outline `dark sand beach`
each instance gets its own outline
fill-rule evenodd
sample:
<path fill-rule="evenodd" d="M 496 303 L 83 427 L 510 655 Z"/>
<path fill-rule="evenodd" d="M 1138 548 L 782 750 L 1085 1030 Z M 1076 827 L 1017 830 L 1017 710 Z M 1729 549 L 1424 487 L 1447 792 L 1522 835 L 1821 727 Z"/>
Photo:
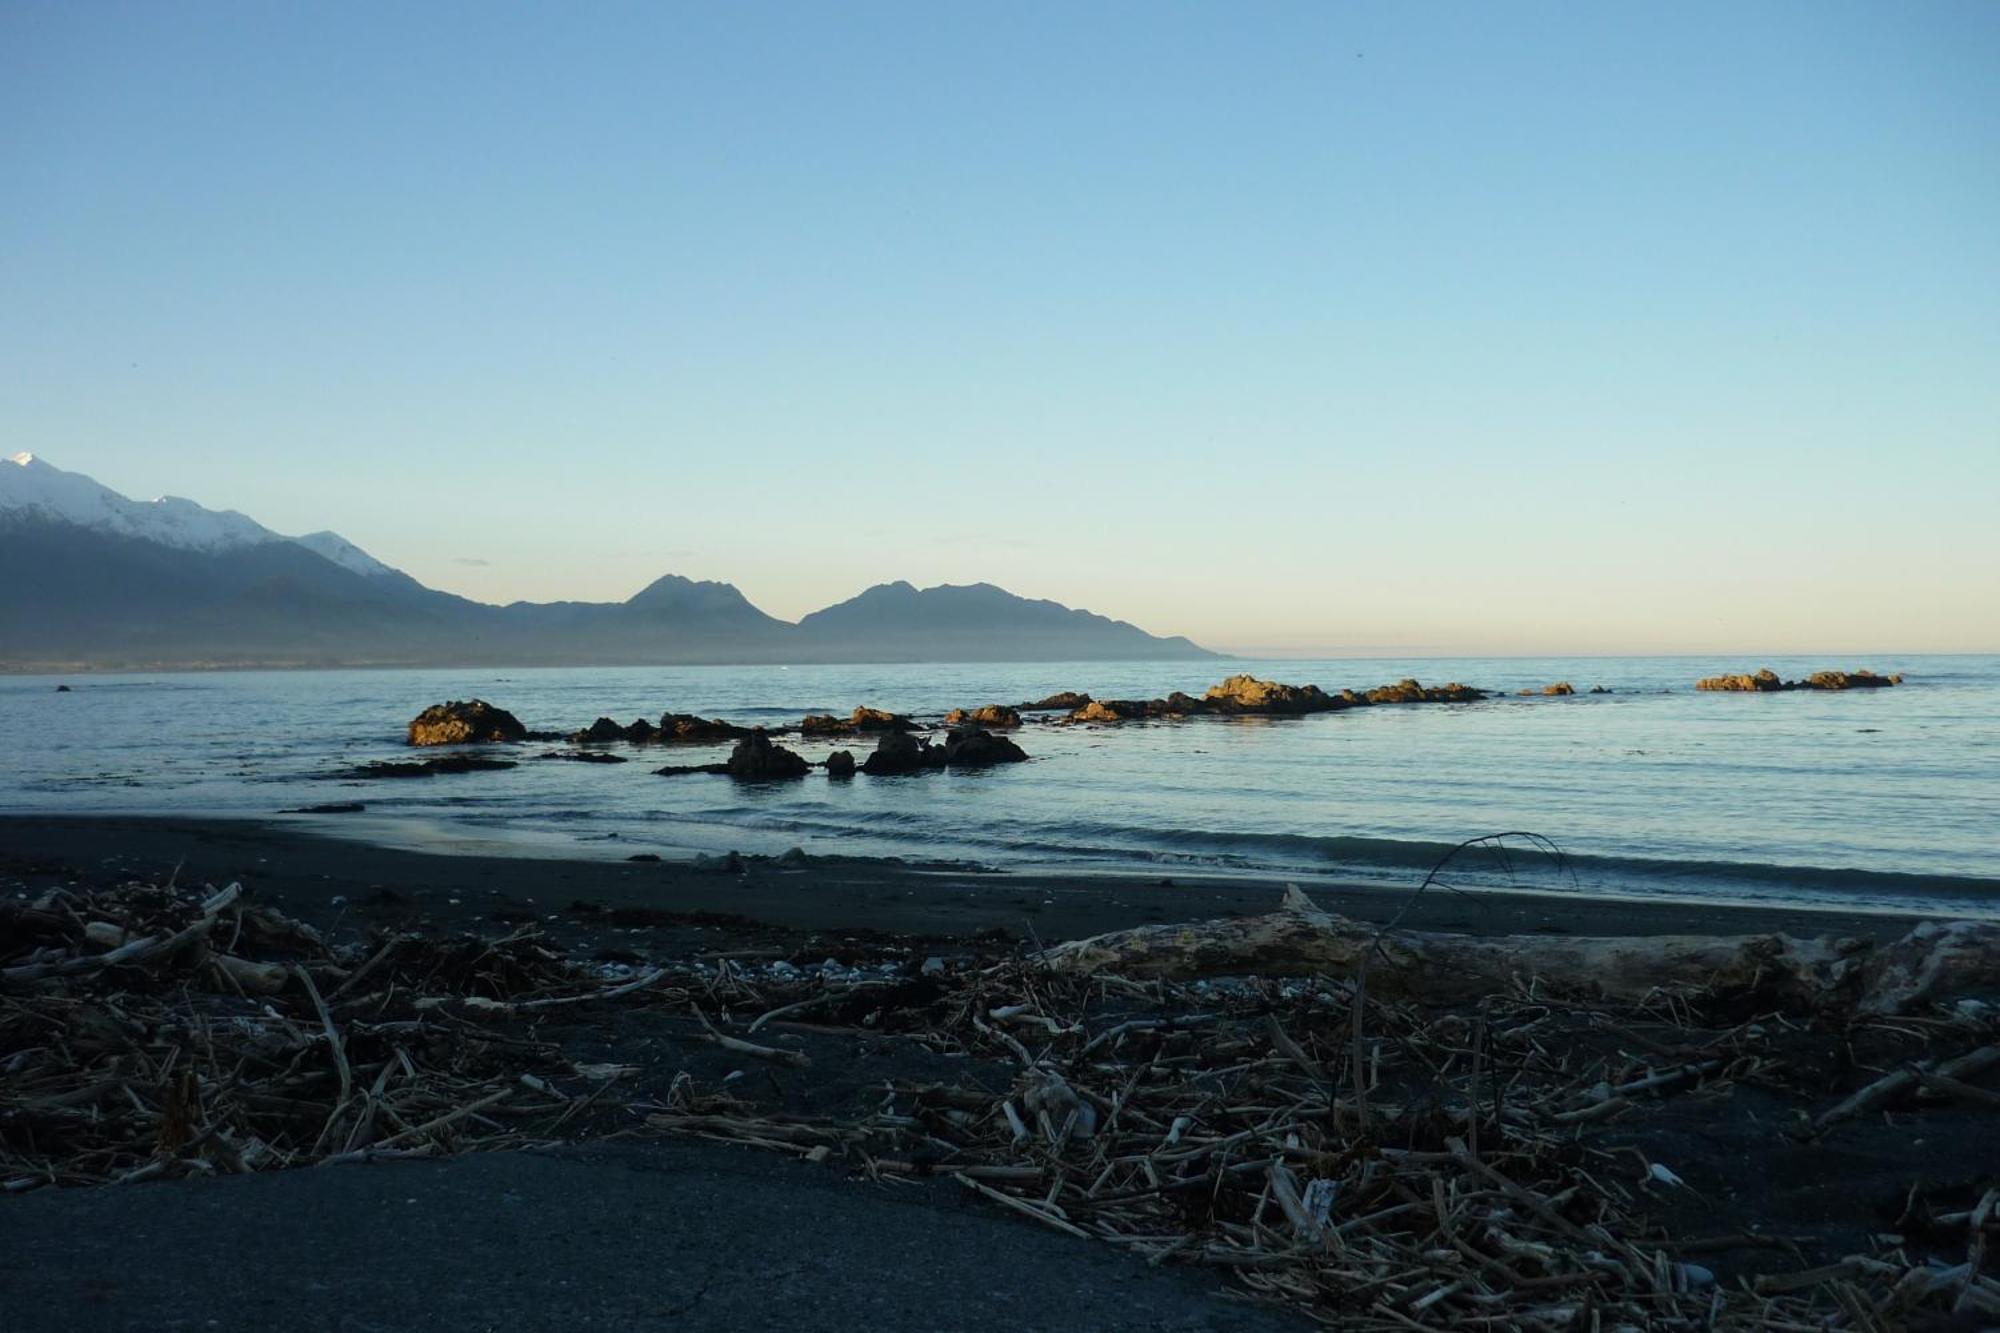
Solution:
<path fill-rule="evenodd" d="M 309 821 L 204 820 L 183 818 L 0 816 L 0 869 L 14 889 L 56 886 L 68 876 L 163 878 L 177 871 L 188 882 L 242 882 L 267 900 L 319 925 L 352 916 L 390 919 L 413 915 L 450 929 L 555 914 L 579 899 L 611 907 L 744 918 L 742 924 L 806 932 L 857 930 L 949 938 L 995 929 L 1049 943 L 1135 925 L 1270 911 L 1289 880 L 1266 878 L 976 872 L 861 859 L 817 858 L 795 866 L 751 857 L 739 873 L 700 868 L 686 861 L 559 860 L 536 857 L 423 854 L 315 834 Z M 1889 937 L 1904 932 L 1915 918 L 1879 914 L 1502 892 L 1459 894 L 1434 890 L 1412 905 L 1408 890 L 1301 880 L 1297 880 L 1323 907 L 1378 924 L 1397 916 L 1411 929 L 1497 934 L 1645 935 L 1799 933 Z M 712 921 L 699 934 L 659 936 L 659 948 L 714 942 Z"/>
<path fill-rule="evenodd" d="M 1113 1247 L 1055 1235 L 939 1179 L 895 1181 L 702 1139 L 604 1136 L 604 1121 L 541 1149 L 92 1189 L 38 1189 L 0 1202 L 0 1298 L 12 1328 L 392 1328 L 408 1326 L 410 1292 L 426 1292 L 425 1323 L 441 1329 L 855 1326 L 1001 1328 L 1259 1329 L 1304 1326 L 1289 1310 L 1246 1302 L 1214 1268 L 1150 1265 Z M 861 861 L 747 861 L 737 870 L 669 863 L 427 855 L 316 835 L 295 824 L 130 818 L 0 820 L 0 891 L 15 899 L 141 881 L 243 886 L 257 900 L 337 937 L 386 930 L 495 938 L 526 929 L 562 954 L 643 964 L 673 960 L 1003 954 L 1025 938 L 1047 944 L 1124 926 L 1268 912 L 1282 886 L 1271 882 L 963 873 Z M 1673 1163 L 1689 1192 L 1649 1203 L 1659 1219 L 1706 1238 L 1700 1259 L 1728 1277 L 1794 1269 L 1864 1248 L 1914 1182 L 1972 1180 L 2000 1173 L 2000 1150 L 1973 1109 L 1930 1108 L 1914 1130 L 1886 1118 L 1847 1125 L 1836 1148 L 1787 1139 L 1785 1100 L 1744 1086 L 1725 1101 L 1683 1098 L 1629 1134 L 1612 1123 L 1600 1143 Z M 1366 921 L 1404 917 L 1409 928 L 1494 934 L 1833 933 L 1889 939 L 1911 922 L 1880 916 L 1437 892 L 1412 906 L 1408 894 L 1309 885 L 1321 904 Z M 784 1038 L 812 1067 L 739 1081 L 740 1094 L 791 1116 L 838 1117 L 876 1099 L 890 1081 L 1007 1080 L 1007 1070 L 849 1029 L 798 1024 Z M 727 1087 L 736 1059 L 637 1009 L 542 1028 L 569 1050 L 635 1067 L 623 1094 L 659 1106 L 676 1076 Z"/>

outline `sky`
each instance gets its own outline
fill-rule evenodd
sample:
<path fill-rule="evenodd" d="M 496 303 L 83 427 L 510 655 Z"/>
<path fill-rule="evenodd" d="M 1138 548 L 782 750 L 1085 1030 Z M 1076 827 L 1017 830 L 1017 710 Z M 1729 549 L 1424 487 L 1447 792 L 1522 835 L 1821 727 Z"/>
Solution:
<path fill-rule="evenodd" d="M 792 618 L 880 581 L 994 582 L 1249 655 L 2000 650 L 2000 3 L 1292 4 L 122 4 L 0 0 L 0 453 L 28 450 L 136 497 L 178 493 L 294 533 L 330 527 L 429 584 L 486 600 L 622 599 L 664 572 L 731 581 L 770 613 Z"/>

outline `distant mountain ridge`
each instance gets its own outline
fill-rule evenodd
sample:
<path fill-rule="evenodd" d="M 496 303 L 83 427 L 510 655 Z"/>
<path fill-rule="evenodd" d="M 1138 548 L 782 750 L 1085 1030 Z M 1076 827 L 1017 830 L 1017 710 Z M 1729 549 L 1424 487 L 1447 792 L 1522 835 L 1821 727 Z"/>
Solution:
<path fill-rule="evenodd" d="M 546 666 L 833 662 L 1095 660 L 1215 657 L 1185 638 L 1155 636 L 1127 623 L 981 584 L 917 588 L 906 582 L 879 585 L 792 623 L 767 615 L 731 584 L 664 575 L 624 602 L 482 603 L 431 589 L 329 530 L 288 538 L 234 511 L 213 511 L 180 497 L 139 502 L 27 453 L 0 465 L 0 670 L 238 666 Z"/>

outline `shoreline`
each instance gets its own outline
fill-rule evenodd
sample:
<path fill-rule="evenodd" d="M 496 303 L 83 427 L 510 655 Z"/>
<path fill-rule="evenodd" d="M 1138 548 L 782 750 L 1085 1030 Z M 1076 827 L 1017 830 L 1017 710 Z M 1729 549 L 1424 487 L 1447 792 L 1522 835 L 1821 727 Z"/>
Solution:
<path fill-rule="evenodd" d="M 812 857 L 799 864 L 746 856 L 739 871 L 687 862 L 415 851 L 381 846 L 281 819 L 0 814 L 0 892 L 32 892 L 70 882 L 112 882 L 132 878 L 223 884 L 236 879 L 266 900 L 317 923 L 364 912 L 371 902 L 459 929 L 498 919 L 560 916 L 570 910 L 634 910 L 794 931 L 856 931 L 959 939 L 994 930 L 1051 943 L 1131 926 L 1269 912 L 1288 883 L 1296 883 L 1325 909 L 1378 924 L 1402 915 L 1405 928 L 1489 935 L 1831 934 L 1889 939 L 1931 916 L 1891 911 L 1616 898 L 1531 890 L 1440 890 L 1409 901 L 1420 874 L 1407 886 L 1362 885 L 1309 876 L 1142 874 L 1101 871 L 1025 872 L 904 864 L 863 858 Z"/>

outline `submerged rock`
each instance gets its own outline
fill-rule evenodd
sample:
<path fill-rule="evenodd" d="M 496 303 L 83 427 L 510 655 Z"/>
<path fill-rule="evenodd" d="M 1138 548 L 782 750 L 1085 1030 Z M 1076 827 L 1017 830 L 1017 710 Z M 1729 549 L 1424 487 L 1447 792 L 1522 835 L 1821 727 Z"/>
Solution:
<path fill-rule="evenodd" d="M 899 775 L 943 766 L 946 760 L 944 751 L 931 745 L 928 741 L 902 732 L 892 732 L 881 737 L 874 751 L 862 765 L 862 771 L 872 775 Z"/>
<path fill-rule="evenodd" d="M 454 701 L 430 706 L 409 723 L 408 742 L 411 746 L 432 746 L 476 742 L 513 742 L 525 739 L 528 731 L 512 713 L 476 698 L 469 701 Z"/>
<path fill-rule="evenodd" d="M 622 764 L 630 761 L 625 756 L 596 751 L 547 751 L 535 757 L 540 760 L 556 760 L 600 764 Z"/>
<path fill-rule="evenodd" d="M 853 776 L 856 770 L 856 761 L 852 752 L 843 749 L 832 751 L 824 762 L 829 778 L 848 778 Z"/>
<path fill-rule="evenodd" d="M 986 705 L 971 710 L 955 709 L 946 715 L 944 720 L 947 726 L 974 726 L 1008 728 L 1018 728 L 1021 724 L 1021 717 L 1016 709 L 1002 705 Z"/>
<path fill-rule="evenodd" d="M 796 753 L 776 744 L 760 728 L 738 742 L 724 768 L 728 775 L 740 781 L 761 781 L 790 779 L 804 777 L 810 768 L 809 763 Z"/>
<path fill-rule="evenodd" d="M 730 771 L 728 763 L 710 763 L 694 765 L 668 765 L 651 771 L 657 776 L 676 776 L 701 774 L 716 775 L 727 775 Z"/>
<path fill-rule="evenodd" d="M 511 769 L 518 766 L 515 761 L 494 759 L 464 754 L 455 754 L 432 759 L 413 762 L 373 762 L 350 769 L 344 776 L 365 779 L 426 778 L 436 775 Z"/>
<path fill-rule="evenodd" d="M 1029 757 L 1013 741 L 976 727 L 952 731 L 946 738 L 943 749 L 944 763 L 954 767 L 984 767 L 998 764 L 1024 762 Z"/>

